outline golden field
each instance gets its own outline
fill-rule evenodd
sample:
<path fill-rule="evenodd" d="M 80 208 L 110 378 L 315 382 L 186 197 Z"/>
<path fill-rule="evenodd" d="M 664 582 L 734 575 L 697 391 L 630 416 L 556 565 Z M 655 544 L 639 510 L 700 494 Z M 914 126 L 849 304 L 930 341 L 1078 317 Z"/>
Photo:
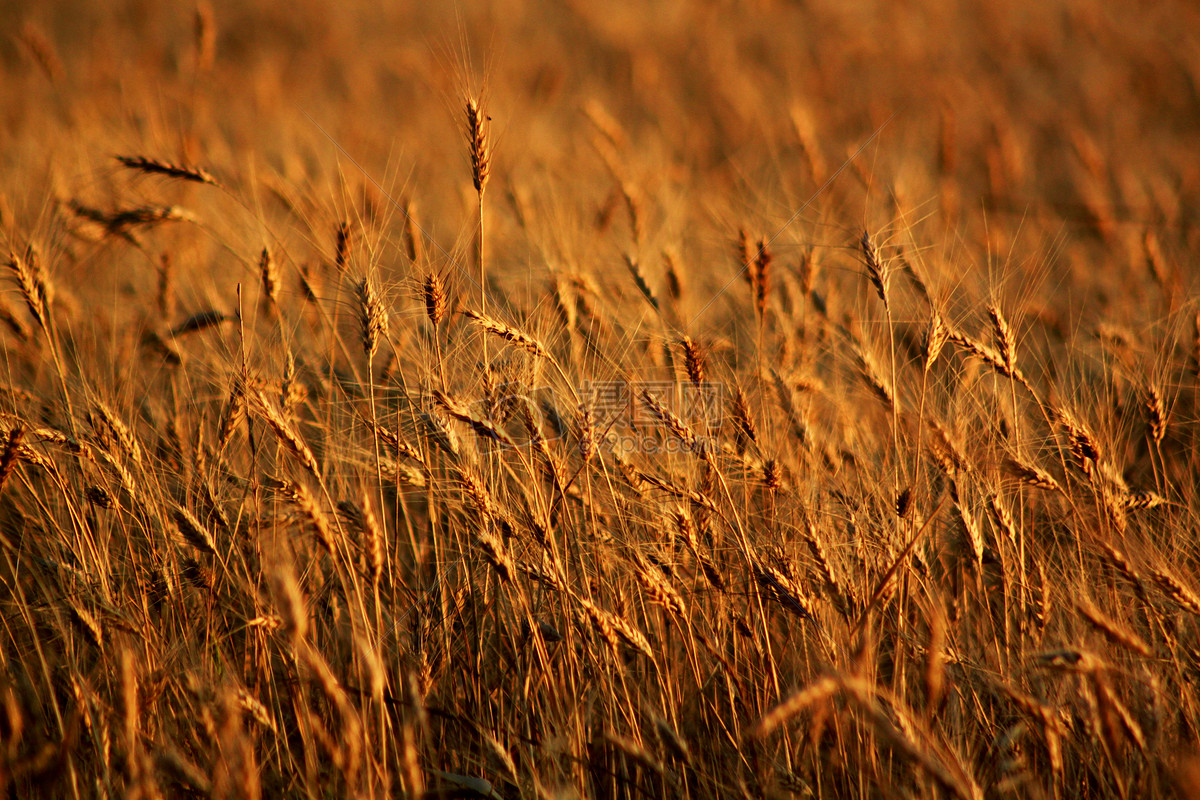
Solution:
<path fill-rule="evenodd" d="M 1198 502 L 1200 8 L 1191 3 L 867 2 L 434 3 L 88 2 L 0 3 L 0 229 L 5 280 L 0 304 L 0 789 L 5 797 L 423 798 L 1095 798 L 1200 797 L 1200 508 Z"/>

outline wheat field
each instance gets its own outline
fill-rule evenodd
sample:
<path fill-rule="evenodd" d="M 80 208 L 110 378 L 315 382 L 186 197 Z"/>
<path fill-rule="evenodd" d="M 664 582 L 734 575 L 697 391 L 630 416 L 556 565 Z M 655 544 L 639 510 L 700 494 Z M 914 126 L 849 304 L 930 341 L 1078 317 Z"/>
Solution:
<path fill-rule="evenodd" d="M 0 794 L 14 798 L 1099 798 L 1200 797 L 1200 427 L 1200 286 L 1200 8 L 1188 1 L 714 2 L 270 3 L 48 2 L 0 4 L 0 273 L 0 667 Z"/>

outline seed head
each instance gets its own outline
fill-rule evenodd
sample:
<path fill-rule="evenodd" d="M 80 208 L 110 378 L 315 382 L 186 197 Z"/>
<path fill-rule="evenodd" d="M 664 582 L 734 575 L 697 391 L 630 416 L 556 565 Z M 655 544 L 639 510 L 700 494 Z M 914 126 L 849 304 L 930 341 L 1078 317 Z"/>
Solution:
<path fill-rule="evenodd" d="M 373 358 L 378 348 L 380 339 L 386 338 L 388 331 L 388 319 L 386 311 L 370 277 L 359 282 L 357 289 L 362 340 L 364 351 L 369 359 Z"/>
<path fill-rule="evenodd" d="M 487 137 L 486 120 L 476 99 L 468 99 L 466 106 L 467 126 L 467 137 L 471 162 L 473 180 L 476 191 L 482 195 L 485 190 L 489 175 L 490 159 L 490 151 Z"/>

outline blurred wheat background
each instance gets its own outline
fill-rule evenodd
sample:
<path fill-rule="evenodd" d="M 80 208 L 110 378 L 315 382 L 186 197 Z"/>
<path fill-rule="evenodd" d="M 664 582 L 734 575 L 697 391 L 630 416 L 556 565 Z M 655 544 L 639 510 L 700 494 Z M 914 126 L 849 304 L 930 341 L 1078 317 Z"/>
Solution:
<path fill-rule="evenodd" d="M 0 231 L 5 278 L 0 303 L 0 788 L 7 797 L 969 798 L 1200 797 L 1200 578 L 1197 427 L 1200 321 L 1195 263 L 1200 243 L 1200 9 L 1194 3 L 958 2 L 339 3 L 50 3 L 0 2 Z"/>

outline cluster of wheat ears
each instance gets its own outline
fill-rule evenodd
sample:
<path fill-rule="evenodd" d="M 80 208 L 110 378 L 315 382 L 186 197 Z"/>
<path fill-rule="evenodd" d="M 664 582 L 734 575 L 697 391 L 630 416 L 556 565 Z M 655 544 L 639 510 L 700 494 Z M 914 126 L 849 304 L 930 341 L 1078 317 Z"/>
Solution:
<path fill-rule="evenodd" d="M 1091 105 L 1126 99 L 1121 86 L 1061 103 L 1063 139 L 1039 139 L 1024 118 L 966 105 L 849 117 L 799 99 L 744 107 L 751 80 L 728 53 L 753 63 L 798 57 L 772 34 L 797 11 L 766 2 L 751 15 L 699 9 L 686 37 L 644 17 L 645 35 L 576 6 L 577 54 L 614 71 L 627 103 L 529 66 L 526 99 L 496 72 L 486 93 L 449 68 L 447 113 L 410 124 L 425 134 L 400 155 L 332 120 L 365 95 L 302 116 L 271 100 L 287 80 L 252 54 L 291 46 L 219 29 L 212 8 L 201 5 L 190 44 L 139 62 L 152 78 L 87 78 L 46 28 L 28 20 L 0 61 L 26 94 L 1 100 L 16 149 L 0 195 L 6 271 L 0 411 L 0 793 L 11 797 L 396 797 L 579 798 L 1101 797 L 1200 796 L 1200 606 L 1197 424 L 1200 324 L 1194 286 L 1199 178 L 1165 123 L 1154 141 L 1177 145 L 1131 179 L 1136 142 L 1089 132 Z M 874 62 L 832 10 L 812 10 L 851 54 L 820 59 L 834 76 Z M 694 46 L 716 65 L 697 93 L 652 48 L 675 52 L 682 71 Z M 118 122 L 124 92 L 181 110 Z M 259 104 L 252 126 L 216 97 L 239 85 Z M 1072 21 L 1101 42 L 1122 25 L 1082 10 Z M 1178 85 L 1163 76 L 1128 106 L 1151 110 Z M 447 167 L 395 178 L 396 163 L 448 154 Z M 1057 27 L 1021 32 L 1031 61 Z M 551 134 L 538 103 L 575 110 Z M 1052 179 L 1033 174 L 1065 152 L 1076 164 Z M 880 71 L 880 96 L 903 91 Z M 138 42 L 167 34 L 147 22 Z"/>

